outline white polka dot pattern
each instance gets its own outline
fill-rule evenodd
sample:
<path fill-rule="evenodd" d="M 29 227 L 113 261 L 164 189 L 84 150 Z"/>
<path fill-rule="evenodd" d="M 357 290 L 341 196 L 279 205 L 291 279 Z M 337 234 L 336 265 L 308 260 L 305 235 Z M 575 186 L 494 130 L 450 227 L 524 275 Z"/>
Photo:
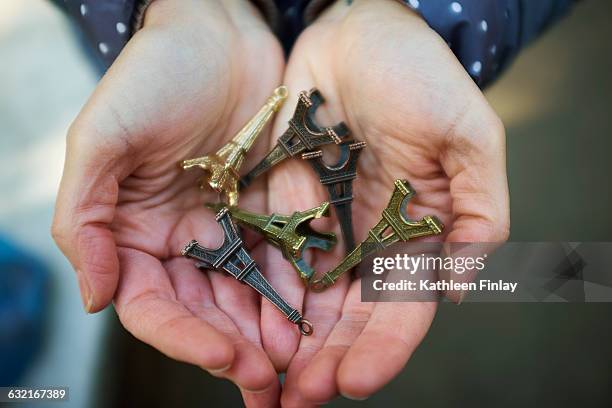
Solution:
<path fill-rule="evenodd" d="M 515 19 L 505 17 L 519 14 L 519 2 L 528 2 L 528 0 L 401 0 L 408 6 L 417 11 L 446 42 L 461 62 L 469 74 L 479 86 L 484 86 L 494 78 L 504 66 L 511 54 L 504 50 L 508 48 L 514 50 L 517 46 L 510 48 L 510 44 L 517 41 L 518 37 L 512 32 L 519 29 L 519 22 Z M 567 0 L 537 0 L 541 1 L 569 1 Z"/>
<path fill-rule="evenodd" d="M 105 55 L 108 54 L 109 50 L 109 48 L 107 44 L 102 42 L 98 44 L 99 51 L 103 54 Z"/>
<path fill-rule="evenodd" d="M 82 30 L 84 37 L 95 51 L 101 65 L 104 69 L 111 64 L 130 38 L 133 14 L 136 6 L 141 0 L 50 0 L 66 10 Z"/>
<path fill-rule="evenodd" d="M 450 5 L 451 10 L 455 13 L 461 13 L 463 10 L 463 6 L 458 2 L 452 2 Z"/>
<path fill-rule="evenodd" d="M 123 34 L 126 33 L 127 29 L 126 25 L 124 23 L 120 22 L 116 23 L 116 29 L 119 34 Z"/>
<path fill-rule="evenodd" d="M 421 15 L 434 30 L 444 39 L 468 72 L 479 86 L 485 86 L 505 68 L 522 47 L 541 33 L 543 29 L 569 10 L 576 0 L 400 0 Z M 105 67 L 111 64 L 129 39 L 135 22 L 135 15 L 141 15 L 140 10 L 153 0 L 50 0 L 67 11 L 81 28 L 90 44 L 96 51 Z M 256 3 L 276 4 L 279 17 L 288 28 L 281 34 L 285 43 L 290 44 L 296 35 L 304 28 L 305 20 L 302 13 L 313 0 L 257 0 Z M 318 0 L 323 4 L 331 4 L 334 0 Z M 530 15 L 526 21 L 523 15 Z"/>

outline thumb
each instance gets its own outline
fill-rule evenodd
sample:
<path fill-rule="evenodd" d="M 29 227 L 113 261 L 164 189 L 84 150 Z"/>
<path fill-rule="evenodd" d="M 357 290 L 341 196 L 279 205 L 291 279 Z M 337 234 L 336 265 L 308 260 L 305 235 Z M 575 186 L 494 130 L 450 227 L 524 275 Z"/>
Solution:
<path fill-rule="evenodd" d="M 87 313 L 94 313 L 106 307 L 112 299 L 118 283 L 119 267 L 116 244 L 109 226 L 113 219 L 118 198 L 119 181 L 127 175 L 127 170 L 129 144 L 121 136 L 122 129 L 115 130 L 110 126 L 92 126 L 92 121 L 77 120 L 68 133 L 65 164 L 56 203 L 52 232 L 54 240 L 76 270 L 84 307 Z M 97 129 L 104 129 L 103 133 Z"/>
<path fill-rule="evenodd" d="M 480 113 L 477 120 L 462 123 L 442 160 L 442 164 L 451 181 L 450 190 L 452 201 L 453 225 L 446 239 L 446 249 L 450 248 L 449 243 L 480 243 L 471 245 L 453 247 L 463 249 L 446 254 L 454 257 L 469 255 L 474 258 L 484 257 L 496 247 L 507 240 L 509 233 L 510 218 L 509 211 L 509 198 L 506 169 L 505 152 L 505 133 L 503 125 L 496 115 Z M 439 280 L 466 282 L 472 281 L 476 275 L 476 270 L 471 270 L 461 274 L 440 270 Z M 462 302 L 464 294 L 459 291 L 446 291 L 446 297 L 455 302 Z"/>

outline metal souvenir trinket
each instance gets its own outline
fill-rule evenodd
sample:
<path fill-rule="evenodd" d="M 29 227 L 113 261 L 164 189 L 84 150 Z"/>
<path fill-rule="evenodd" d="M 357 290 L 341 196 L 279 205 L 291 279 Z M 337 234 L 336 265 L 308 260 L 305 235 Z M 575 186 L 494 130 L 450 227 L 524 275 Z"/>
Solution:
<path fill-rule="evenodd" d="M 324 202 L 320 206 L 304 211 L 297 211 L 290 215 L 270 214 L 272 215 L 257 214 L 233 207 L 228 208 L 233 220 L 240 225 L 253 230 L 264 236 L 266 240 L 281 250 L 283 257 L 289 261 L 303 281 L 307 285 L 313 277 L 315 272 L 311 266 L 303 259 L 303 252 L 308 248 L 317 248 L 328 252 L 337 242 L 335 234 L 318 232 L 311 228 L 310 223 L 313 219 L 329 216 L 329 202 Z M 217 210 L 221 208 L 221 204 L 207 204 L 208 207 Z"/>
<path fill-rule="evenodd" d="M 207 172 L 209 176 L 201 178 L 200 185 L 202 189 L 208 185 L 214 190 L 225 195 L 226 202 L 230 205 L 237 205 L 239 192 L 238 183 L 240 178 L 239 172 L 246 155 L 274 113 L 278 111 L 287 97 L 288 91 L 284 85 L 276 89 L 261 109 L 241 130 L 234 138 L 214 154 L 182 161 L 179 165 L 185 170 L 198 167 Z"/>
<path fill-rule="evenodd" d="M 440 234 L 445 226 L 436 216 L 426 216 L 420 221 L 413 221 L 408 218 L 405 212 L 406 206 L 410 198 L 414 196 L 415 192 L 407 180 L 395 180 L 395 188 L 387 207 L 383 210 L 381 219 L 368 233 L 368 237 L 348 255 L 344 259 L 341 263 L 332 270 L 328 272 L 321 278 L 314 281 L 311 286 L 312 290 L 319 292 L 333 285 L 344 273 L 348 272 L 364 259 L 374 253 L 383 250 L 400 241 L 407 241 L 411 239 L 427 236 Z"/>
<path fill-rule="evenodd" d="M 340 152 L 340 156 L 336 164 L 329 166 L 323 160 L 323 150 L 303 153 L 302 158 L 308 160 L 319 177 L 321 182 L 327 189 L 330 197 L 330 201 L 336 211 L 336 215 L 339 221 L 344 241 L 346 253 L 350 253 L 355 247 L 352 220 L 352 206 L 353 194 L 352 183 L 357 175 L 357 160 L 363 148 L 366 147 L 366 142 L 351 141 L 345 141 L 338 145 Z"/>
<path fill-rule="evenodd" d="M 308 320 L 304 319 L 300 312 L 291 306 L 281 297 L 260 272 L 258 266 L 245 249 L 240 235 L 230 218 L 229 209 L 225 207 L 217 214 L 216 219 L 223 229 L 224 235 L 223 244 L 217 249 L 212 250 L 199 245 L 197 241 L 193 240 L 183 249 L 182 255 L 200 261 L 195 265 L 201 269 L 221 269 L 230 274 L 239 281 L 249 285 L 272 303 L 286 316 L 288 320 L 297 325 L 302 335 L 308 336 L 313 333 L 313 326 Z"/>
<path fill-rule="evenodd" d="M 242 186 L 247 186 L 258 176 L 262 174 L 286 158 L 295 156 L 305 151 L 310 151 L 321 146 L 332 143 L 339 144 L 349 133 L 347 126 L 342 122 L 335 126 L 322 128 L 315 123 L 315 113 L 318 107 L 323 103 L 324 99 L 318 90 L 314 89 L 308 93 L 300 92 L 298 103 L 292 119 L 289 122 L 289 127 L 278 140 L 276 145 L 259 164 L 254 167 L 241 181 Z"/>

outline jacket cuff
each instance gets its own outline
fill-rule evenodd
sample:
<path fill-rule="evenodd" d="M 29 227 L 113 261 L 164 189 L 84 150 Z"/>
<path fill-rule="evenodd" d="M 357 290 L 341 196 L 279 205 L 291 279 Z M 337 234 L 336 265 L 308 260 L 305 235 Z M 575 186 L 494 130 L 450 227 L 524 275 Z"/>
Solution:
<path fill-rule="evenodd" d="M 108 0 L 104 1 L 96 0 L 67 0 L 64 5 L 66 11 L 82 30 L 88 42 L 105 67 L 110 66 L 127 42 L 132 33 L 132 19 L 137 0 Z"/>
<path fill-rule="evenodd" d="M 524 46 L 539 35 L 546 28 L 569 10 L 574 0 L 443 0 L 398 0 L 422 15 L 427 22 L 447 43 L 468 73 L 480 88 L 484 88 L 499 76 Z"/>
<path fill-rule="evenodd" d="M 479 87 L 483 87 L 492 81 L 518 52 L 518 46 L 520 14 L 517 0 L 494 0 L 490 1 L 474 0 L 399 0 L 420 14 L 427 22 L 447 43 L 468 73 Z"/>

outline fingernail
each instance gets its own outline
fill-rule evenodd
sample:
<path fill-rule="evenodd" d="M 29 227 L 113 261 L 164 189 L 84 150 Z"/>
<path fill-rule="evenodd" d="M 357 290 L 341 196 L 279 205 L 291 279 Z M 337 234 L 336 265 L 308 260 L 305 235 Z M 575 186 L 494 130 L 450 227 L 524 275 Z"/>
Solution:
<path fill-rule="evenodd" d="M 218 369 L 207 369 L 208 372 L 214 375 L 218 375 L 221 374 L 226 371 L 229 370 L 232 364 L 231 363 L 226 366 Z"/>
<path fill-rule="evenodd" d="M 93 308 L 94 301 L 93 299 L 93 295 L 91 291 L 89 283 L 85 275 L 79 270 L 76 271 L 80 290 L 83 306 L 86 313 L 89 314 Z"/>
<path fill-rule="evenodd" d="M 349 395 L 345 393 L 342 393 L 342 396 L 348 399 L 358 401 L 363 401 L 368 399 L 369 397 L 370 396 L 361 397 L 357 397 Z"/>
<path fill-rule="evenodd" d="M 266 392 L 271 388 L 269 386 L 265 388 L 260 390 L 250 390 L 246 388 L 240 387 L 238 388 L 242 391 L 247 392 L 253 394 L 262 394 Z"/>

